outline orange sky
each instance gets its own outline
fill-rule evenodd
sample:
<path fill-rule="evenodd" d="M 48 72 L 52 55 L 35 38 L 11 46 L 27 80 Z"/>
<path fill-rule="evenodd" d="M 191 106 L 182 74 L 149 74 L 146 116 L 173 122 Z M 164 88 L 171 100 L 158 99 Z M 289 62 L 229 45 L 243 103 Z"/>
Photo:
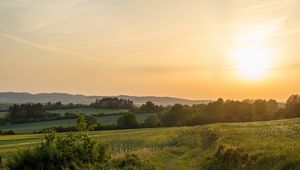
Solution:
<path fill-rule="evenodd" d="M 300 48 L 300 1 L 294 0 L 271 0 L 267 1 L 245 0 L 192 0 L 188 1 L 160 0 L 55 0 L 51 1 L 27 0 L 5 0 L 0 2 L 0 80 L 0 91 L 53 92 L 63 92 L 93 95 L 117 95 L 121 94 L 140 95 L 174 96 L 195 99 L 215 99 L 219 97 L 235 99 L 254 98 L 273 98 L 283 101 L 287 99 L 291 94 L 300 93 Z"/>

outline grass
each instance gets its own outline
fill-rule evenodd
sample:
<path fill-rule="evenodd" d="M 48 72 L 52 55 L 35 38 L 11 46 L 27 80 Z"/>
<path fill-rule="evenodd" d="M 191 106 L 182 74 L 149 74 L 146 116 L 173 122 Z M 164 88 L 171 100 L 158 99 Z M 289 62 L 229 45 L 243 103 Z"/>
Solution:
<path fill-rule="evenodd" d="M 0 111 L 0 118 L 5 118 L 5 116 L 6 116 L 8 112 L 6 111 Z"/>
<path fill-rule="evenodd" d="M 0 126 L 0 130 L 5 131 L 12 130 L 16 132 L 17 133 L 31 133 L 39 131 L 45 128 L 56 126 L 60 126 L 64 127 L 75 126 L 77 119 L 65 119 L 61 120 L 57 120 L 38 122 L 24 123 L 16 124 L 12 124 Z M 116 124 L 117 121 L 120 116 L 121 115 L 106 115 L 108 116 L 97 117 L 98 120 L 104 125 L 112 124 Z M 154 114 L 152 113 L 148 113 L 144 114 L 137 114 L 137 118 L 139 122 L 143 122 L 148 116 Z"/>
<path fill-rule="evenodd" d="M 57 120 L 38 122 L 27 123 L 13 124 L 8 125 L 0 126 L 0 130 L 6 131 L 8 130 L 12 130 L 16 132 L 17 133 L 33 133 L 52 126 L 60 126 L 64 127 L 73 126 L 76 124 L 76 119 L 66 119 L 62 120 Z M 87 115 L 102 113 L 108 114 L 107 116 L 97 118 L 101 123 L 106 125 L 109 124 L 115 124 L 119 116 L 120 115 L 109 115 L 109 114 L 114 113 L 119 113 L 128 112 L 128 109 L 110 109 L 90 108 L 74 108 L 70 109 L 50 110 L 46 112 L 52 113 L 56 113 L 63 114 L 67 112 L 72 113 L 79 113 L 77 112 L 83 113 Z M 144 114 L 146 115 L 138 115 L 138 119 L 142 122 L 149 114 Z M 0 112 L 0 118 L 5 116 L 8 112 Z"/>
<path fill-rule="evenodd" d="M 247 164 L 254 162 L 254 165 L 245 166 L 249 169 L 300 169 L 300 123 L 300 119 L 290 119 L 286 120 L 282 120 L 263 122 L 244 123 L 226 124 L 221 124 L 206 126 L 207 129 L 215 134 L 218 138 L 215 142 L 214 146 L 218 149 L 222 148 L 224 155 L 220 154 L 217 156 L 221 157 L 231 152 L 232 156 L 240 156 L 242 155 L 249 160 L 240 160 Z M 212 162 L 216 162 L 220 161 L 216 156 Z M 230 165 L 235 168 L 239 165 Z"/>
<path fill-rule="evenodd" d="M 155 163 L 159 169 L 300 169 L 300 119 L 288 119 L 284 120 L 246 123 L 227 123 L 190 127 L 162 128 L 103 131 L 89 132 L 96 138 L 104 142 L 109 144 L 109 149 L 112 153 L 113 157 L 121 157 L 128 153 L 134 153 Z M 43 135 L 24 135 L 0 136 L 0 154 L 7 157 L 18 148 L 26 148 L 41 140 Z M 58 135 L 64 135 L 63 133 Z"/>
<path fill-rule="evenodd" d="M 0 126 L 0 130 L 5 131 L 12 130 L 17 133 L 31 133 L 39 131 L 45 128 L 56 126 L 60 126 L 65 127 L 74 126 L 76 123 L 76 119 L 66 119 L 62 120 L 57 120 L 47 121 L 37 122 L 25 123 L 11 124 Z"/>
<path fill-rule="evenodd" d="M 66 112 L 73 113 L 82 113 L 88 115 L 103 113 L 105 114 L 118 113 L 122 113 L 130 111 L 127 109 L 110 109 L 92 108 L 73 108 L 69 109 L 65 109 L 49 110 L 46 112 L 51 113 L 65 114 Z M 0 111 L 0 118 L 4 118 L 8 112 L 6 111 Z"/>
<path fill-rule="evenodd" d="M 88 115 L 103 113 L 106 114 L 117 113 L 121 113 L 128 112 L 128 109 L 109 109 L 93 108 L 73 108 L 69 109 L 65 109 L 51 110 L 46 111 L 49 113 L 54 113 L 63 114 L 67 112 L 72 113 L 79 113 L 77 112 L 82 113 Z"/>

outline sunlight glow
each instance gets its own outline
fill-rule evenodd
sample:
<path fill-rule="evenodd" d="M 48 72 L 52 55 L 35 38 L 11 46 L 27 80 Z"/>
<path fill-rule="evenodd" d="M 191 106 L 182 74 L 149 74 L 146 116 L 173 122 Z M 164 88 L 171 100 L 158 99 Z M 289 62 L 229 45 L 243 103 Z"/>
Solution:
<path fill-rule="evenodd" d="M 272 56 L 269 49 L 260 44 L 257 44 L 245 47 L 236 49 L 232 52 L 231 56 L 232 56 L 239 75 L 247 79 L 249 79 L 254 80 L 259 79 L 266 75 L 267 72 L 270 67 L 272 60 Z"/>

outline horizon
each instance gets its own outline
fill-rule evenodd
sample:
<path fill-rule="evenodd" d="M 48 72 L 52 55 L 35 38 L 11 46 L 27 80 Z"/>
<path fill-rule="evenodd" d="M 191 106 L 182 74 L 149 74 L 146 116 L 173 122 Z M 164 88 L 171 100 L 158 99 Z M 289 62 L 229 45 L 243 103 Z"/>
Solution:
<path fill-rule="evenodd" d="M 0 61 L 0 74 L 1 80 L 0 91 L 25 91 L 30 93 L 55 92 L 90 95 L 100 94 L 104 96 L 124 94 L 135 96 L 175 96 L 179 98 L 214 100 L 218 98 L 241 100 L 248 98 L 274 99 L 285 102 L 290 95 L 300 93 L 300 80 L 296 78 L 300 73 L 300 50 L 297 46 L 300 42 L 300 26 L 298 19 L 300 8 L 300 1 L 292 0 L 271 0 L 267 2 L 230 0 L 212 1 L 207 0 L 199 1 L 193 0 L 188 3 L 168 0 L 158 1 L 138 1 L 132 0 L 126 1 L 67 0 L 42 2 L 34 0 L 22 1 L 18 0 L 0 1 L 0 17 L 3 21 L 0 25 L 0 49 L 2 53 Z"/>
<path fill-rule="evenodd" d="M 58 94 L 75 95 L 73 96 L 78 95 L 90 97 L 91 96 L 102 97 L 117 97 L 121 96 L 138 97 L 150 97 L 167 98 L 182 99 L 186 100 L 197 101 L 216 101 L 221 98 L 222 99 L 225 101 L 228 100 L 232 100 L 241 101 L 249 99 L 251 100 L 255 100 L 259 99 L 268 100 L 273 99 L 280 103 L 286 103 L 286 102 L 288 98 L 283 100 L 279 100 L 272 98 L 240 98 L 242 99 L 226 98 L 221 97 L 213 98 L 198 98 L 192 99 L 194 98 L 188 98 L 177 96 L 169 96 L 151 95 L 137 95 L 123 94 L 109 95 L 91 94 L 70 93 L 68 92 L 33 92 L 15 91 L 0 91 L 0 93 L 22 93 L 34 95 L 43 94 Z M 295 95 L 293 94 L 292 94 L 288 96 L 290 97 L 291 95 Z"/>

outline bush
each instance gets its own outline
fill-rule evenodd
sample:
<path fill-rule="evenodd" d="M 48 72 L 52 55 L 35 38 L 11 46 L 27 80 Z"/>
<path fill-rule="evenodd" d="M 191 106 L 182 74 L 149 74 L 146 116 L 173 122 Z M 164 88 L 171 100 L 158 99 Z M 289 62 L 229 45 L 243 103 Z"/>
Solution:
<path fill-rule="evenodd" d="M 207 161 L 207 164 L 205 165 L 203 169 L 211 170 L 218 169 L 226 169 L 231 170 L 229 169 L 244 170 L 250 170 L 255 169 L 254 166 L 255 166 L 255 162 L 257 159 L 257 157 L 248 153 L 240 148 L 234 146 L 220 145 L 217 150 L 214 154 L 212 159 Z"/>
<path fill-rule="evenodd" d="M 107 145 L 99 143 L 99 142 L 91 137 L 88 133 L 91 127 L 86 122 L 84 115 L 78 113 L 78 119 L 76 129 L 80 132 L 70 132 L 65 136 L 56 136 L 56 134 L 52 132 L 45 135 L 45 141 L 30 149 L 22 150 L 15 154 L 7 161 L 7 169 L 17 170 L 21 169 L 30 170 L 56 170 L 69 169 L 73 170 L 80 169 L 143 169 L 151 170 L 155 168 L 150 162 L 142 159 L 135 155 L 127 155 L 123 158 L 109 160 L 110 157 L 107 153 Z"/>
<path fill-rule="evenodd" d="M 12 130 L 4 131 L 0 130 L 0 135 L 16 135 L 16 133 Z"/>
<path fill-rule="evenodd" d="M 147 160 L 144 160 L 137 156 L 138 155 L 132 154 L 127 154 L 125 157 L 117 159 L 112 160 L 108 165 L 109 169 L 132 170 L 153 170 L 157 169 L 154 165 Z"/>
<path fill-rule="evenodd" d="M 8 160 L 8 168 L 13 170 L 22 169 L 42 169 L 46 170 L 73 169 L 86 169 L 83 167 L 104 163 L 107 157 L 106 152 L 106 145 L 101 144 L 95 140 L 90 137 L 86 132 L 81 132 L 79 133 L 70 133 L 65 137 L 58 137 L 53 133 L 47 134 L 45 137 L 45 142 L 43 142 L 38 146 L 31 149 L 20 151 Z"/>

